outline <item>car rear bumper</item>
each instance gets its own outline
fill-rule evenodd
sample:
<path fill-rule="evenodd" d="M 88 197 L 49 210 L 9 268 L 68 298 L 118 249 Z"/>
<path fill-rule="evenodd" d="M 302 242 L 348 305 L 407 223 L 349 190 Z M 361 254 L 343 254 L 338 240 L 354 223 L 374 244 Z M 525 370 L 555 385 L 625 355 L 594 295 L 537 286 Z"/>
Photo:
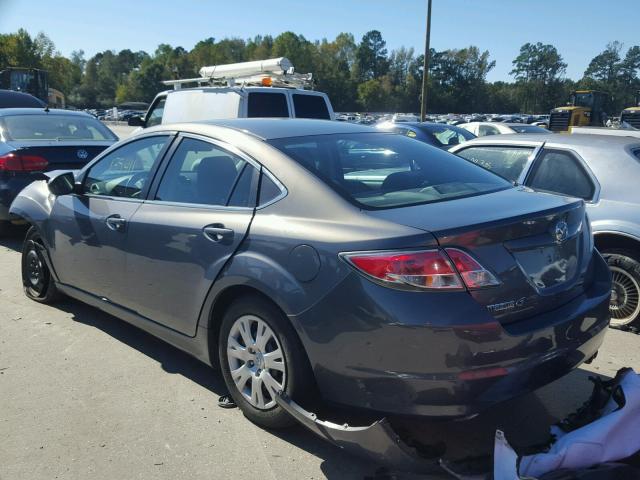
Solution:
<path fill-rule="evenodd" d="M 503 326 L 465 292 L 429 293 L 402 292 L 379 286 L 353 273 L 320 303 L 292 319 L 307 351 L 320 390 L 326 401 L 387 414 L 456 417 L 474 414 L 489 406 L 538 388 L 563 376 L 596 354 L 604 338 L 609 321 L 610 276 L 605 261 L 595 252 L 595 280 L 585 293 L 559 308 L 531 318 Z"/>

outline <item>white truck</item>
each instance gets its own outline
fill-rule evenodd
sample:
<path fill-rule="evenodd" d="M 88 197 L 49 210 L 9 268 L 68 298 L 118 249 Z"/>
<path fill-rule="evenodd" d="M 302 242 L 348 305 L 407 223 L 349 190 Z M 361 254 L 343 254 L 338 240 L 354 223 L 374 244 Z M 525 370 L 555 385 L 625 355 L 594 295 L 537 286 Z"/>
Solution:
<path fill-rule="evenodd" d="M 305 89 L 311 82 L 311 74 L 299 74 L 294 72 L 294 67 L 287 58 L 282 57 L 274 59 L 204 67 L 199 70 L 200 77 L 165 81 L 164 84 L 173 86 L 173 90 L 163 91 L 156 96 L 145 115 L 131 117 L 127 123 L 131 126 L 135 126 L 144 128 L 160 124 L 218 119 L 267 117 L 308 118 L 334 120 L 335 116 L 328 96 L 324 93 Z M 182 88 L 190 83 L 198 85 L 190 88 Z"/>

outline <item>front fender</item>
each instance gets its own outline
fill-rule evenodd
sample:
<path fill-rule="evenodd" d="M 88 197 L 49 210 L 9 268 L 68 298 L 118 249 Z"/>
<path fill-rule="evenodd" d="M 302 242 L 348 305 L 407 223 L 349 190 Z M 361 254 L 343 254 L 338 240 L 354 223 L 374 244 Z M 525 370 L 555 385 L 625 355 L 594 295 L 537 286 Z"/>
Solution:
<path fill-rule="evenodd" d="M 46 180 L 40 180 L 32 183 L 25 187 L 12 202 L 9 211 L 12 216 L 21 218 L 43 231 L 43 224 L 49 219 L 55 198 L 50 192 Z"/>

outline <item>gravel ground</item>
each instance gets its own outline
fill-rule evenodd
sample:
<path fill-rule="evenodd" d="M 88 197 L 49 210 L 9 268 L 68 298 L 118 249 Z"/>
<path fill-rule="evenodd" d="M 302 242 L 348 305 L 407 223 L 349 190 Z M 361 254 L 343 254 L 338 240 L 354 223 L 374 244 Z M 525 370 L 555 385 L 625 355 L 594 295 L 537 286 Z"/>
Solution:
<path fill-rule="evenodd" d="M 220 376 L 199 362 L 130 325 L 90 307 L 69 300 L 52 307 L 29 301 L 22 293 L 19 279 L 21 239 L 18 232 L 14 237 L 0 240 L 0 480 L 74 479 L 214 479 L 221 478 L 266 479 L 352 479 L 375 478 L 376 467 L 344 453 L 299 427 L 285 432 L 268 432 L 253 425 L 238 411 L 217 408 L 217 397 L 226 392 Z M 411 427 L 427 444 L 443 440 L 448 446 L 447 458 L 457 458 L 491 451 L 495 428 L 503 428 L 514 445 L 526 445 L 544 439 L 548 426 L 586 400 L 591 388 L 586 376 L 595 374 L 611 377 L 623 365 L 640 369 L 639 336 L 611 330 L 595 362 L 536 392 L 497 407 L 470 421 L 432 424 L 412 422 Z M 449 478 L 444 476 L 402 475 L 394 478 Z"/>

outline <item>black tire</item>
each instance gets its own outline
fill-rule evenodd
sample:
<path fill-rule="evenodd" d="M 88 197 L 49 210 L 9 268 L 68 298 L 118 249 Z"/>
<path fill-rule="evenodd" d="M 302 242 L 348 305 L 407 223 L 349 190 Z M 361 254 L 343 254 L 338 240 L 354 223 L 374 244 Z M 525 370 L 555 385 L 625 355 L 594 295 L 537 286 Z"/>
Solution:
<path fill-rule="evenodd" d="M 235 300 L 224 313 L 219 336 L 219 359 L 225 382 L 234 401 L 248 419 L 259 426 L 269 428 L 286 428 L 295 424 L 294 419 L 275 402 L 271 407 L 263 409 L 257 408 L 251 404 L 237 386 L 232 377 L 227 350 L 231 330 L 243 318 L 254 317 L 265 322 L 275 336 L 284 357 L 286 375 L 283 379 L 284 391 L 292 398 L 298 401 L 304 400 L 313 390 L 315 384 L 307 357 L 293 328 L 286 316 L 272 303 L 259 295 L 246 295 Z M 279 372 L 268 369 L 262 362 L 259 366 L 250 365 L 255 370 L 246 381 L 247 388 L 253 387 L 253 376 L 260 377 L 261 372 L 260 367 L 271 374 L 277 379 Z M 249 360 L 235 360 L 243 369 L 253 362 Z M 273 396 L 262 390 L 265 399 Z M 258 335 L 251 331 L 251 338 L 255 339 Z M 263 349 L 268 353 L 268 348 Z"/>
<path fill-rule="evenodd" d="M 612 296 L 610 305 L 611 319 L 611 326 L 618 328 L 638 327 L 640 324 L 640 267 L 639 254 L 633 251 L 620 249 L 611 249 L 603 252 L 603 256 L 607 262 L 611 271 L 613 283 L 612 288 Z"/>
<path fill-rule="evenodd" d="M 0 220 L 0 238 L 4 237 L 8 235 L 11 229 L 11 222 L 4 220 Z"/>
<path fill-rule="evenodd" d="M 44 244 L 40 235 L 35 227 L 31 227 L 27 232 L 23 246 L 22 253 L 22 279 L 25 295 L 35 301 L 40 303 L 47 304 L 53 303 L 60 299 L 61 295 L 57 288 L 40 250 L 36 245 L 44 248 Z"/>

